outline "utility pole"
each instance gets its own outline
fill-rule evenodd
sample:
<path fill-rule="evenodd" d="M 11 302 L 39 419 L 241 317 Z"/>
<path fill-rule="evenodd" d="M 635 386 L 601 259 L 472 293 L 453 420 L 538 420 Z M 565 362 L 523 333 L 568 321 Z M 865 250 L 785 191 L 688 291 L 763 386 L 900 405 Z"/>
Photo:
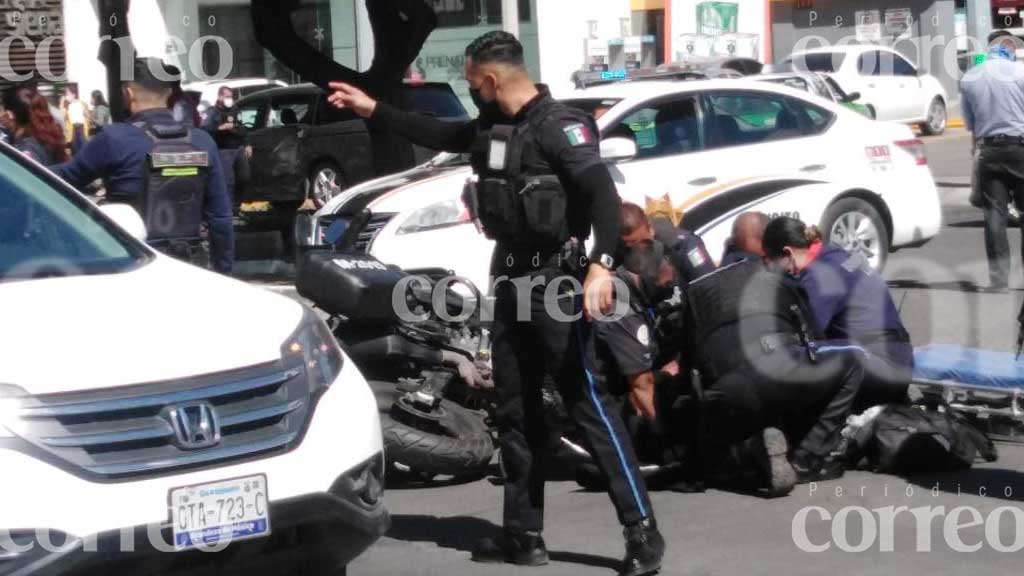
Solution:
<path fill-rule="evenodd" d="M 503 30 L 519 38 L 520 27 L 519 26 L 520 19 L 519 14 L 518 0 L 502 0 L 501 9 L 502 7 L 502 24 Z"/>
<path fill-rule="evenodd" d="M 129 114 L 127 104 L 123 100 L 121 86 L 123 80 L 122 75 L 131 69 L 131 63 L 135 56 L 130 37 L 128 22 L 128 13 L 131 0 L 99 0 L 97 4 L 97 14 L 100 25 L 99 34 L 102 40 L 97 58 L 106 67 L 107 77 L 107 91 L 108 101 L 113 119 L 117 121 L 126 119 Z M 129 66 L 128 70 L 124 70 L 124 62 Z"/>
<path fill-rule="evenodd" d="M 993 24 L 992 19 L 993 13 L 991 0 L 967 0 L 966 4 L 967 14 L 967 32 L 969 37 L 976 40 L 980 43 L 978 46 L 970 45 L 968 51 L 971 52 L 979 48 L 983 50 L 987 43 L 987 38 L 993 29 Z"/>

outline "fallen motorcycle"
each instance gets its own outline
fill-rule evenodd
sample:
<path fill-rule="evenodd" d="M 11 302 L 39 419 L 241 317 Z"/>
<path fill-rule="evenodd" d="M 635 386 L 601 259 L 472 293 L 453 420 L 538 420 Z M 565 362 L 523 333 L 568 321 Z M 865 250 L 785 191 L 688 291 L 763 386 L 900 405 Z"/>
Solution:
<path fill-rule="evenodd" d="M 330 316 L 329 325 L 344 350 L 358 366 L 373 390 L 380 408 L 386 458 L 392 470 L 425 481 L 437 476 L 476 477 L 485 473 L 494 455 L 494 436 L 491 424 L 494 402 L 487 333 L 476 315 L 462 316 L 463 306 L 473 302 L 450 287 L 436 288 L 447 271 L 434 269 L 409 272 L 385 265 L 368 255 L 315 252 L 305 255 L 296 283 L 298 291 Z M 479 302 L 479 291 L 465 280 L 462 287 Z"/>

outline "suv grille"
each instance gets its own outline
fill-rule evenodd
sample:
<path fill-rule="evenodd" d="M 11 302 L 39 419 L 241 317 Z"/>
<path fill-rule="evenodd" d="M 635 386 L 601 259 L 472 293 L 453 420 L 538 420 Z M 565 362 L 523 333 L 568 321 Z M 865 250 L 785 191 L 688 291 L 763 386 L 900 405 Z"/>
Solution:
<path fill-rule="evenodd" d="M 388 224 L 396 215 L 392 213 L 376 213 L 371 215 L 365 226 L 358 234 L 353 246 L 353 251 L 359 253 L 368 253 L 373 241 L 382 228 Z"/>
<path fill-rule="evenodd" d="M 206 466 L 271 452 L 284 452 L 294 447 L 304 431 L 312 411 L 313 402 L 302 366 L 285 367 L 279 362 L 250 369 L 180 381 L 141 385 L 105 391 L 39 396 L 20 399 L 19 424 L 15 431 L 37 450 L 41 450 L 77 475 L 105 479 L 151 477 L 183 468 Z M 172 409 L 199 402 L 209 404 L 220 429 L 220 441 L 209 448 L 188 450 L 181 447 L 169 414 Z"/>

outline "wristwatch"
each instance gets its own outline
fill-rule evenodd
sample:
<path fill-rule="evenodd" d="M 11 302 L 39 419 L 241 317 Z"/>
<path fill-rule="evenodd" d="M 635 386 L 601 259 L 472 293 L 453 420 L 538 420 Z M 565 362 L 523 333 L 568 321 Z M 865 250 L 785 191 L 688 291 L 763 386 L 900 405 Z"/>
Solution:
<path fill-rule="evenodd" d="M 614 268 L 614 261 L 613 257 L 607 254 L 601 254 L 594 262 L 607 270 L 612 271 Z"/>

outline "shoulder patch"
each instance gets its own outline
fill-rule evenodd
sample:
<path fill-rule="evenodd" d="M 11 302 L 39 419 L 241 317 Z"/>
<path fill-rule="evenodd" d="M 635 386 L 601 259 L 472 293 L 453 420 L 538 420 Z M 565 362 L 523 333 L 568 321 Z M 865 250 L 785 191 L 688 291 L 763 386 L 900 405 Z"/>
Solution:
<path fill-rule="evenodd" d="M 687 256 L 689 261 L 691 265 L 695 267 L 699 267 L 703 265 L 708 261 L 708 257 L 705 253 L 700 247 L 696 247 L 689 251 Z"/>
<path fill-rule="evenodd" d="M 639 343 L 646 347 L 650 345 L 650 337 L 648 328 L 646 324 L 642 324 L 638 329 L 636 334 L 636 338 Z"/>
<path fill-rule="evenodd" d="M 578 146 L 594 142 L 594 139 L 589 128 L 584 123 L 573 123 L 564 127 L 563 130 L 571 146 Z"/>

